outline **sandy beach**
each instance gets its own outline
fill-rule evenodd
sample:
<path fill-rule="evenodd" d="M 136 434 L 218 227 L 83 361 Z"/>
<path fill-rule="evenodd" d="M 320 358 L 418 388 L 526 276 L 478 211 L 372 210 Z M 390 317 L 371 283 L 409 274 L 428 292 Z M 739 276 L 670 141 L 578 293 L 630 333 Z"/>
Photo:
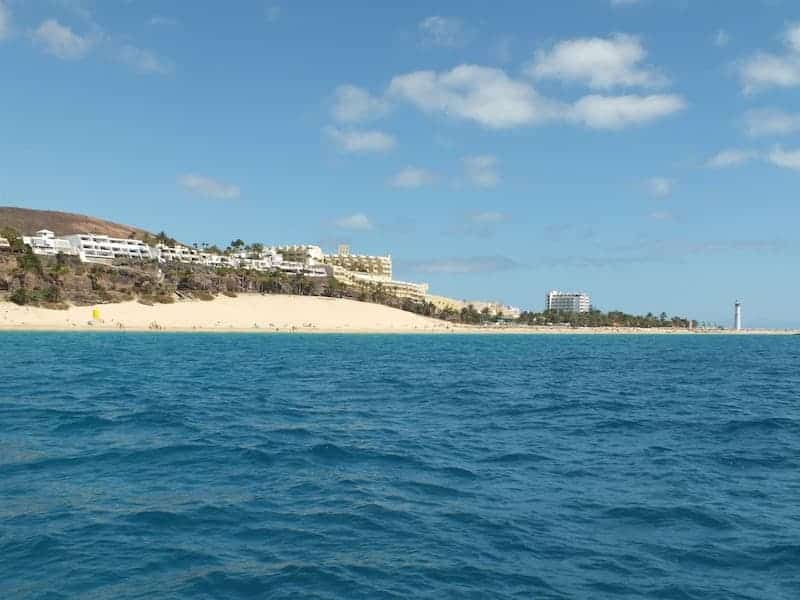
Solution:
<path fill-rule="evenodd" d="M 104 304 L 93 306 L 73 306 L 63 311 L 0 302 L 0 330 L 105 331 L 204 331 L 359 333 L 530 333 L 547 334 L 570 333 L 599 334 L 658 334 L 674 335 L 700 333 L 673 329 L 596 328 L 488 326 L 484 327 L 456 325 L 385 306 L 351 300 L 320 297 L 277 295 L 241 295 L 235 298 L 222 296 L 210 301 L 179 301 L 172 304 L 158 304 L 150 306 L 133 301 L 115 304 Z M 748 330 L 740 333 L 772 333 L 781 334 L 796 333 L 791 331 Z M 728 330 L 710 330 L 702 333 L 738 333 Z"/>

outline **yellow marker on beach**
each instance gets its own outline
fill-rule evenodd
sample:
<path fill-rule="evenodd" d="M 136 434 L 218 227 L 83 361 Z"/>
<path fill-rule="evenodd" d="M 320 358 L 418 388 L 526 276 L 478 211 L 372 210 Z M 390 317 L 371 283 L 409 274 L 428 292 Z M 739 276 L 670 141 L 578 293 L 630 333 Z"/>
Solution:
<path fill-rule="evenodd" d="M 92 313 L 92 319 L 96 321 L 100 320 L 100 312 L 99 308 L 93 308 Z"/>

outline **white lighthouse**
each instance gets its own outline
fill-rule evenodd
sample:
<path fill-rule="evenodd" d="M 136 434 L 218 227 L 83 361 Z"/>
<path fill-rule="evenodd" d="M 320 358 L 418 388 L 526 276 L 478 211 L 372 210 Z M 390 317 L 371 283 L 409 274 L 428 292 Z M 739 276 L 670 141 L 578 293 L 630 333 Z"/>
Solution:
<path fill-rule="evenodd" d="M 738 301 L 735 302 L 734 325 L 734 329 L 737 331 L 741 331 L 742 327 L 742 322 L 741 303 Z"/>

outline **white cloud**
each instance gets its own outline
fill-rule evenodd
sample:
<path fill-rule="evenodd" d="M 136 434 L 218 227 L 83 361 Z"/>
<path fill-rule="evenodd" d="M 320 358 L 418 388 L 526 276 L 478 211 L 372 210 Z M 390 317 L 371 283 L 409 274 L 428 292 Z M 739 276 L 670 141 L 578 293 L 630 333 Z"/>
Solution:
<path fill-rule="evenodd" d="M 800 56 L 782 56 L 760 52 L 743 62 L 740 67 L 740 79 L 746 93 L 753 93 L 771 87 L 795 87 L 800 85 Z"/>
<path fill-rule="evenodd" d="M 778 147 L 767 155 L 767 160 L 774 165 L 783 168 L 800 171 L 800 150 L 786 151 L 779 147 Z"/>
<path fill-rule="evenodd" d="M 410 189 L 422 187 L 434 183 L 436 179 L 434 174 L 424 169 L 409 166 L 403 169 L 389 179 L 389 183 L 392 187 L 404 189 Z"/>
<path fill-rule="evenodd" d="M 338 146 L 344 151 L 353 153 L 384 152 L 392 150 L 396 145 L 396 140 L 392 135 L 376 130 L 355 130 L 353 129 L 345 130 L 334 127 L 326 127 L 323 132 Z"/>
<path fill-rule="evenodd" d="M 675 95 L 659 95 L 641 96 L 637 95 L 611 96 L 590 95 L 582 98 L 576 102 L 569 112 L 569 119 L 584 123 L 590 127 L 600 129 L 619 129 L 629 126 L 641 124 L 674 114 L 685 109 L 686 104 L 682 97 Z"/>
<path fill-rule="evenodd" d="M 389 84 L 389 94 L 407 101 L 426 113 L 441 113 L 451 117 L 470 120 L 491 128 L 506 128 L 543 122 L 557 115 L 557 109 L 546 100 L 540 97 L 529 84 L 510 78 L 503 70 L 475 65 L 460 65 L 449 71 L 438 73 L 431 71 L 418 71 L 394 77 Z"/>
<path fill-rule="evenodd" d="M 340 229 L 354 231 L 368 231 L 373 229 L 374 227 L 372 223 L 366 215 L 362 213 L 358 213 L 341 218 L 333 222 L 335 226 Z"/>
<path fill-rule="evenodd" d="M 657 198 L 663 198 L 668 197 L 672 193 L 674 185 L 674 181 L 670 179 L 662 177 L 654 177 L 647 180 L 646 184 L 649 194 Z"/>
<path fill-rule="evenodd" d="M 388 102 L 384 99 L 372 96 L 369 92 L 359 87 L 351 85 L 341 85 L 334 91 L 335 99 L 331 113 L 336 121 L 350 123 L 375 119 L 385 115 L 389 108 Z"/>
<path fill-rule="evenodd" d="M 126 64 L 138 72 L 144 74 L 159 74 L 163 75 L 171 73 L 173 69 L 172 64 L 160 58 L 151 51 L 126 44 L 121 47 L 119 54 L 121 60 Z"/>
<path fill-rule="evenodd" d="M 728 32 L 723 29 L 719 29 L 716 33 L 714 39 L 714 44 L 718 47 L 724 47 L 728 45 L 730 41 L 730 36 Z"/>
<path fill-rule="evenodd" d="M 4 0 L 0 0 L 0 41 L 1 41 L 9 37 L 11 29 L 11 25 L 12 17 L 11 12 Z"/>
<path fill-rule="evenodd" d="M 180 176 L 177 181 L 178 184 L 188 190 L 205 196 L 220 199 L 237 199 L 240 195 L 240 191 L 239 187 L 231 184 L 224 183 L 209 177 L 197 174 L 186 174 Z"/>
<path fill-rule="evenodd" d="M 753 93 L 772 87 L 795 87 L 800 86 L 800 24 L 793 24 L 787 28 L 783 36 L 783 40 L 788 52 L 781 55 L 759 51 L 739 64 L 739 74 L 745 93 Z"/>
<path fill-rule="evenodd" d="M 559 42 L 549 51 L 538 51 L 533 62 L 525 69 L 529 75 L 537 79 L 554 79 L 585 84 L 592 88 L 605 90 L 617 87 L 659 87 L 666 84 L 666 79 L 651 67 L 642 64 L 648 54 L 638 38 L 630 35 L 617 34 L 607 38 L 578 38 Z"/>
<path fill-rule="evenodd" d="M 500 178 L 496 170 L 497 165 L 497 161 L 496 157 L 489 155 L 474 156 L 466 157 L 463 160 L 466 177 L 472 184 L 478 187 L 485 188 L 495 187 L 499 183 Z"/>
<path fill-rule="evenodd" d="M 396 76 L 390 82 L 387 94 L 390 98 L 406 101 L 426 113 L 443 115 L 452 118 L 468 120 L 493 129 L 503 129 L 535 125 L 555 121 L 582 123 L 590 127 L 604 129 L 618 129 L 647 122 L 673 114 L 684 109 L 687 105 L 681 96 L 673 94 L 607 96 L 587 95 L 572 105 L 543 97 L 527 81 L 511 78 L 503 69 L 464 64 L 444 72 L 418 71 Z"/>
<path fill-rule="evenodd" d="M 435 16 L 430 16 L 421 21 L 418 27 L 424 41 L 431 44 L 439 46 L 452 48 L 461 46 L 466 43 L 467 36 L 467 32 L 461 20 L 453 17 Z"/>
<path fill-rule="evenodd" d="M 64 60 L 77 60 L 83 58 L 89 51 L 94 43 L 90 37 L 83 37 L 75 33 L 68 27 L 62 25 L 55 20 L 49 19 L 42 23 L 33 33 L 33 39 L 45 52 Z"/>
<path fill-rule="evenodd" d="M 800 52 L 800 23 L 794 23 L 788 27 L 784 37 L 785 37 L 785 41 L 789 48 L 796 52 Z"/>
<path fill-rule="evenodd" d="M 748 135 L 752 137 L 786 135 L 800 131 L 800 113 L 788 113 L 778 109 L 769 108 L 748 111 L 745 115 L 745 130 Z"/>
<path fill-rule="evenodd" d="M 710 158 L 706 162 L 706 166 L 712 168 L 725 168 L 739 166 L 748 162 L 758 157 L 758 153 L 752 150 L 740 149 L 728 149 L 718 153 Z"/>

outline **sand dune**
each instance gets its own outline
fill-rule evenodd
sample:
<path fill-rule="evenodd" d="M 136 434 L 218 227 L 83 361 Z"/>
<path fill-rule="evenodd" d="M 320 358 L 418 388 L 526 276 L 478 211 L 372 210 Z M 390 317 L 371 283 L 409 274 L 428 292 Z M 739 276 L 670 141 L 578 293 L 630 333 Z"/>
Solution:
<path fill-rule="evenodd" d="M 143 305 L 136 301 L 56 310 L 20 306 L 10 303 L 0 303 L 0 329 L 119 329 L 142 330 L 156 329 L 171 330 L 255 330 L 356 331 L 445 331 L 450 327 L 447 323 L 389 307 L 351 300 L 319 297 L 276 295 L 241 295 L 235 298 L 222 296 L 210 301 L 183 301 L 170 304 Z M 93 319 L 93 309 L 99 310 L 99 319 Z"/>

